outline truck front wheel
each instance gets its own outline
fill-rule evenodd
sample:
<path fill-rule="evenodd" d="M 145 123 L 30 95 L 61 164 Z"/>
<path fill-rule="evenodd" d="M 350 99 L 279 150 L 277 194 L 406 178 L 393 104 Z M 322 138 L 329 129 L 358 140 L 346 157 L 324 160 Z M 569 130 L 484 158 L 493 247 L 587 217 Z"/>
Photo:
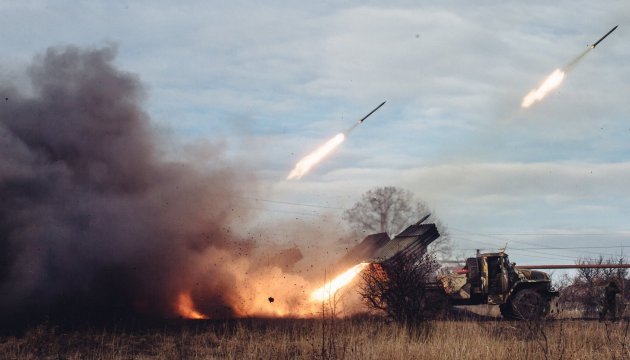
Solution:
<path fill-rule="evenodd" d="M 513 313 L 512 312 L 512 307 L 511 303 L 507 302 L 509 303 L 502 304 L 499 306 L 500 312 L 503 318 L 507 320 L 514 320 L 515 318 Z"/>
<path fill-rule="evenodd" d="M 510 315 L 514 318 L 524 320 L 532 320 L 544 317 L 548 311 L 549 307 L 548 301 L 537 291 L 533 289 L 522 289 L 512 296 L 512 297 L 509 301 L 510 305 L 509 309 Z"/>

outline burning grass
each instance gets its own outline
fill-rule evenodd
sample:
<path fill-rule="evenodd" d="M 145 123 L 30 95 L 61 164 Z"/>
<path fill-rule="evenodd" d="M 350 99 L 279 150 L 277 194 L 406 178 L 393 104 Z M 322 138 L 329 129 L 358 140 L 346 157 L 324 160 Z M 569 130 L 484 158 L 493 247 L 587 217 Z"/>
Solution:
<path fill-rule="evenodd" d="M 227 321 L 188 321 L 144 328 L 121 326 L 97 330 L 62 330 L 58 327 L 47 325 L 34 327 L 18 337 L 11 336 L 0 338 L 0 354 L 9 359 L 63 358 L 68 359 L 143 359 L 161 358 L 280 359 L 334 358 L 343 359 L 542 359 L 548 358 L 595 359 L 627 358 L 630 354 L 628 347 L 628 321 L 613 323 L 581 320 L 577 321 L 568 320 L 534 324 L 491 320 L 483 321 L 433 321 L 428 323 L 427 331 L 418 332 L 375 318 L 337 320 L 333 323 L 320 320 L 250 319 Z"/>

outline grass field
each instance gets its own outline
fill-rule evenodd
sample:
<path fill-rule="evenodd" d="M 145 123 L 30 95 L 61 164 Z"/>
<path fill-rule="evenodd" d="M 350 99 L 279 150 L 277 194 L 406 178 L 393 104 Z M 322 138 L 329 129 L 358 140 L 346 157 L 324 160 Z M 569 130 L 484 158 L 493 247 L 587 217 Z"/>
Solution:
<path fill-rule="evenodd" d="M 183 321 L 140 329 L 136 326 L 109 326 L 105 329 L 79 329 L 65 330 L 49 325 L 36 326 L 17 336 L 0 337 L 0 357 L 10 359 L 151 359 L 156 358 L 179 359 L 427 359 L 630 359 L 630 348 L 627 344 L 630 339 L 628 320 L 613 323 L 588 320 L 560 320 L 541 323 L 512 322 L 496 320 L 464 321 L 455 320 L 431 321 L 421 331 L 411 331 L 404 327 L 375 318 L 328 320 L 246 319 L 227 321 Z"/>

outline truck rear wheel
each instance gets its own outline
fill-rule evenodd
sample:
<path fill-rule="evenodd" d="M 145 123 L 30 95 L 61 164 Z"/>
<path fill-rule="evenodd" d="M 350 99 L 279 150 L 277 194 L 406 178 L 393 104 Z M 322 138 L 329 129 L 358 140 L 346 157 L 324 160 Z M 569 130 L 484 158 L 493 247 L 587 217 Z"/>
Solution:
<path fill-rule="evenodd" d="M 545 316 L 549 309 L 549 302 L 537 291 L 533 289 L 522 289 L 512 296 L 509 302 L 510 306 L 509 309 L 512 317 L 517 319 L 526 320 L 532 320 L 541 318 Z"/>

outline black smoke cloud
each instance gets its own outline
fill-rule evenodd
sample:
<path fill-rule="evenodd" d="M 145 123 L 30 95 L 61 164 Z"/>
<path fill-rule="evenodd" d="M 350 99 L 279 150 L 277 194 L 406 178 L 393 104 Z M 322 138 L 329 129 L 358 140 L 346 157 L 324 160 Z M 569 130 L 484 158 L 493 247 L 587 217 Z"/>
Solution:
<path fill-rule="evenodd" d="M 231 316 L 233 278 L 215 262 L 224 260 L 218 254 L 212 263 L 200 267 L 200 257 L 215 253 L 228 253 L 249 246 L 231 237 L 229 227 L 240 214 L 235 210 L 246 174 L 221 166 L 221 155 L 217 154 L 211 171 L 200 171 L 204 167 L 187 162 L 168 162 L 160 158 L 147 116 L 141 107 L 145 92 L 135 75 L 117 70 L 113 64 L 116 48 L 85 49 L 68 47 L 50 49 L 35 58 L 28 72 L 31 82 L 31 91 L 18 91 L 16 86 L 0 85 L 0 315 L 4 319 L 64 314 L 86 316 L 120 314 L 144 314 L 154 316 L 175 316 L 173 305 L 181 291 L 190 291 L 202 311 L 212 316 Z"/>

